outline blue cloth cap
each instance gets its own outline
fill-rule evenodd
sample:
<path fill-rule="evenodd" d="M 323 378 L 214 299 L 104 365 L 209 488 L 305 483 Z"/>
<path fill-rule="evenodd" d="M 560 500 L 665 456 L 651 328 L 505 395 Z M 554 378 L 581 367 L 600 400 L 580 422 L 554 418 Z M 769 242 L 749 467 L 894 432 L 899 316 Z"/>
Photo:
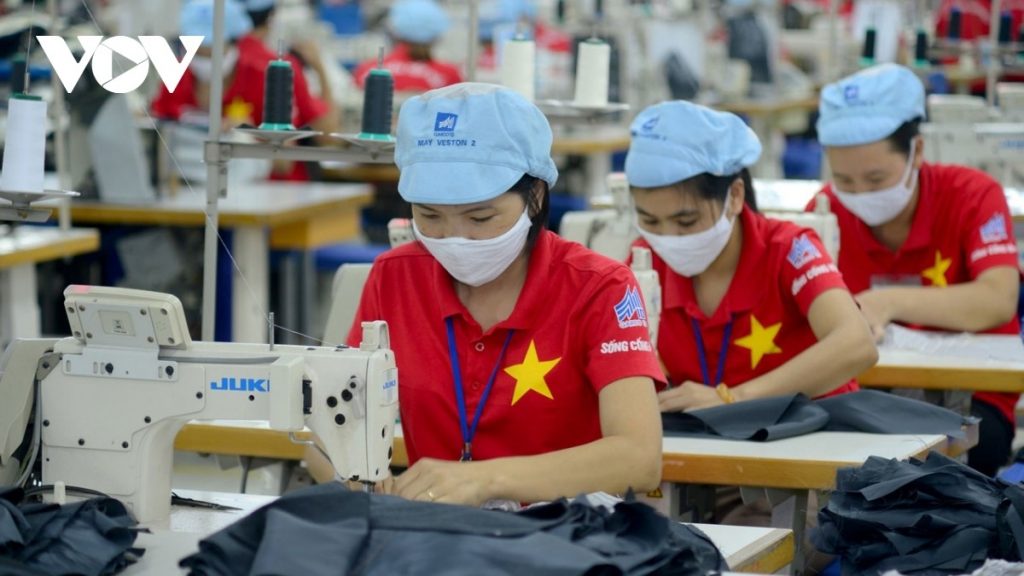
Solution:
<path fill-rule="evenodd" d="M 477 83 L 462 83 L 427 92 L 407 100 L 401 107 L 398 121 L 395 159 L 400 171 L 399 194 L 409 203 L 456 205 L 487 201 L 505 193 L 526 174 L 539 178 L 553 188 L 559 174 L 551 157 L 552 133 L 546 117 L 531 103 L 514 91 L 497 85 Z"/>
<path fill-rule="evenodd" d="M 202 46 L 209 46 L 213 45 L 214 0 L 190 0 L 181 8 L 179 24 L 180 34 L 184 36 L 203 36 Z M 237 40 L 252 30 L 252 22 L 243 4 L 235 0 L 225 0 L 224 13 L 225 31 L 225 38 L 229 41 Z"/>
<path fill-rule="evenodd" d="M 668 186 L 705 173 L 720 176 L 734 175 L 758 161 L 762 147 L 755 133 L 736 115 L 717 111 L 685 101 L 668 101 L 648 107 L 635 118 L 631 126 L 631 142 L 625 164 L 625 171 L 629 185 L 646 188 Z"/>
<path fill-rule="evenodd" d="M 450 27 L 449 17 L 442 7 L 433 0 L 400 0 L 391 6 L 388 16 L 388 25 L 393 35 L 399 39 L 409 42 L 424 44 L 433 42 L 442 36 Z"/>
<path fill-rule="evenodd" d="M 276 0 L 244 0 L 246 10 L 250 12 L 259 12 L 270 9 L 275 7 Z"/>
<path fill-rule="evenodd" d="M 531 21 L 536 20 L 537 10 L 534 0 L 484 0 L 480 5 L 478 35 L 481 40 L 493 40 L 495 28 L 503 24 L 514 24 L 523 19 Z"/>
<path fill-rule="evenodd" d="M 864 70 L 825 86 L 820 96 L 817 130 L 819 142 L 825 146 L 858 146 L 883 140 L 893 134 L 902 124 L 915 119 L 925 117 L 925 92 L 923 84 L 910 69 L 896 64 L 882 64 Z"/>

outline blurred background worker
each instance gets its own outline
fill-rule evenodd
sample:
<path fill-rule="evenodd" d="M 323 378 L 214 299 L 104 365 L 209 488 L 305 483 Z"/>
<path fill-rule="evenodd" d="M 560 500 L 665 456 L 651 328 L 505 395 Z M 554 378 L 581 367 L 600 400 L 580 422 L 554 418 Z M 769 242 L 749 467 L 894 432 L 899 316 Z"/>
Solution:
<path fill-rule="evenodd" d="M 433 55 L 434 46 L 450 27 L 450 19 L 442 7 L 433 0 L 399 0 L 390 8 L 387 19 L 387 27 L 394 44 L 391 52 L 384 57 L 383 65 L 393 74 L 395 90 L 401 92 L 422 92 L 461 82 L 463 78 L 458 67 L 454 64 L 435 59 Z M 357 85 L 362 88 L 370 71 L 379 65 L 376 59 L 370 59 L 360 64 L 354 74 Z"/>

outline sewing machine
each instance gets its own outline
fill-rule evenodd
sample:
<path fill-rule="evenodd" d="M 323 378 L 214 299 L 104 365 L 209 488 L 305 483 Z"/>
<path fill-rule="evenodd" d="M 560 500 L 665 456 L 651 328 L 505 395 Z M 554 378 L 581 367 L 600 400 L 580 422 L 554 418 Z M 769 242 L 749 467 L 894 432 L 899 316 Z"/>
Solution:
<path fill-rule="evenodd" d="M 960 164 L 975 167 L 987 173 L 1007 187 L 1024 187 L 1024 173 L 1020 166 L 1024 144 L 1024 113 L 1019 105 L 1021 99 L 1019 90 L 1008 86 L 1000 86 L 1002 100 L 1000 109 L 990 109 L 983 98 L 970 96 L 928 96 L 929 122 L 921 126 L 921 133 L 924 139 L 924 155 L 929 162 Z"/>
<path fill-rule="evenodd" d="M 126 502 L 141 523 L 160 522 L 169 516 L 173 443 L 178 430 L 191 419 L 269 420 L 271 428 L 295 432 L 310 427 L 341 479 L 372 483 L 388 476 L 394 428 L 398 412 L 397 372 L 385 322 L 364 323 L 360 348 L 284 346 L 191 341 L 181 305 L 175 296 L 138 290 L 72 285 L 65 290 L 65 310 L 74 336 L 58 340 L 16 340 L 5 353 L 0 386 L 0 484 L 11 484 L 20 470 L 31 469 L 41 443 L 42 482 L 97 490 Z"/>
<path fill-rule="evenodd" d="M 607 176 L 607 186 L 610 194 L 603 202 L 597 201 L 592 203 L 595 207 L 604 206 L 594 210 L 567 212 L 562 218 L 558 234 L 568 240 L 577 242 L 599 253 L 619 261 L 625 261 L 630 252 L 630 246 L 638 237 L 634 222 L 635 218 L 631 204 L 629 186 L 624 173 L 612 173 Z"/>

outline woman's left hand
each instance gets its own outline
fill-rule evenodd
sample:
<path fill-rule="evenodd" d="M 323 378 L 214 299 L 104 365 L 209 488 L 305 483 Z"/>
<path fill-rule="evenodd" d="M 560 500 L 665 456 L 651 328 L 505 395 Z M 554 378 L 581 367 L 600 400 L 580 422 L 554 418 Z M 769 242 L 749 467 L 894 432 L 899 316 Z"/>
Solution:
<path fill-rule="evenodd" d="M 681 385 L 658 393 L 659 407 L 662 412 L 688 411 L 720 405 L 724 403 L 715 388 L 691 381 L 686 381 Z"/>
<path fill-rule="evenodd" d="M 423 458 L 398 477 L 395 483 L 395 493 L 406 499 L 478 506 L 493 498 L 490 489 L 494 477 L 487 473 L 484 462 L 455 462 Z"/>

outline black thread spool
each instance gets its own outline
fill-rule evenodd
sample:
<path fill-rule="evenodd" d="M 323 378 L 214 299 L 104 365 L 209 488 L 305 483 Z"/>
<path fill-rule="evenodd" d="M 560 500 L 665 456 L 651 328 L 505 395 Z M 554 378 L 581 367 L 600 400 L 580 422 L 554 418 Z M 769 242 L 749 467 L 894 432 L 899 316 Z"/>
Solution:
<path fill-rule="evenodd" d="M 1012 42 L 1012 17 L 1009 11 L 1004 11 L 1000 14 L 998 40 L 999 44 L 1008 44 Z"/>
<path fill-rule="evenodd" d="M 877 33 L 875 28 L 866 28 L 865 39 L 862 52 L 862 61 L 867 64 L 871 64 L 874 63 L 876 46 Z"/>
<path fill-rule="evenodd" d="M 947 38 L 952 41 L 957 41 L 961 39 L 962 21 L 962 16 L 961 11 L 957 8 L 952 8 L 950 12 L 950 17 Z"/>
<path fill-rule="evenodd" d="M 918 30 L 916 33 L 914 58 L 916 63 L 920 65 L 928 63 L 928 38 L 927 33 L 923 30 Z"/>
<path fill-rule="evenodd" d="M 270 62 L 266 70 L 266 75 L 264 91 L 263 121 L 259 129 L 270 130 L 295 130 L 292 125 L 293 95 L 293 68 L 288 61 L 278 59 Z"/>
<path fill-rule="evenodd" d="M 381 68 L 375 68 L 368 74 L 364 96 L 363 113 L 360 138 L 369 139 L 389 139 L 391 131 L 394 84 L 392 75 L 388 70 Z"/>
<path fill-rule="evenodd" d="M 28 89 L 26 76 L 27 68 L 27 62 L 24 56 L 18 55 L 12 58 L 11 63 L 11 90 L 13 94 L 22 93 L 27 93 Z"/>

